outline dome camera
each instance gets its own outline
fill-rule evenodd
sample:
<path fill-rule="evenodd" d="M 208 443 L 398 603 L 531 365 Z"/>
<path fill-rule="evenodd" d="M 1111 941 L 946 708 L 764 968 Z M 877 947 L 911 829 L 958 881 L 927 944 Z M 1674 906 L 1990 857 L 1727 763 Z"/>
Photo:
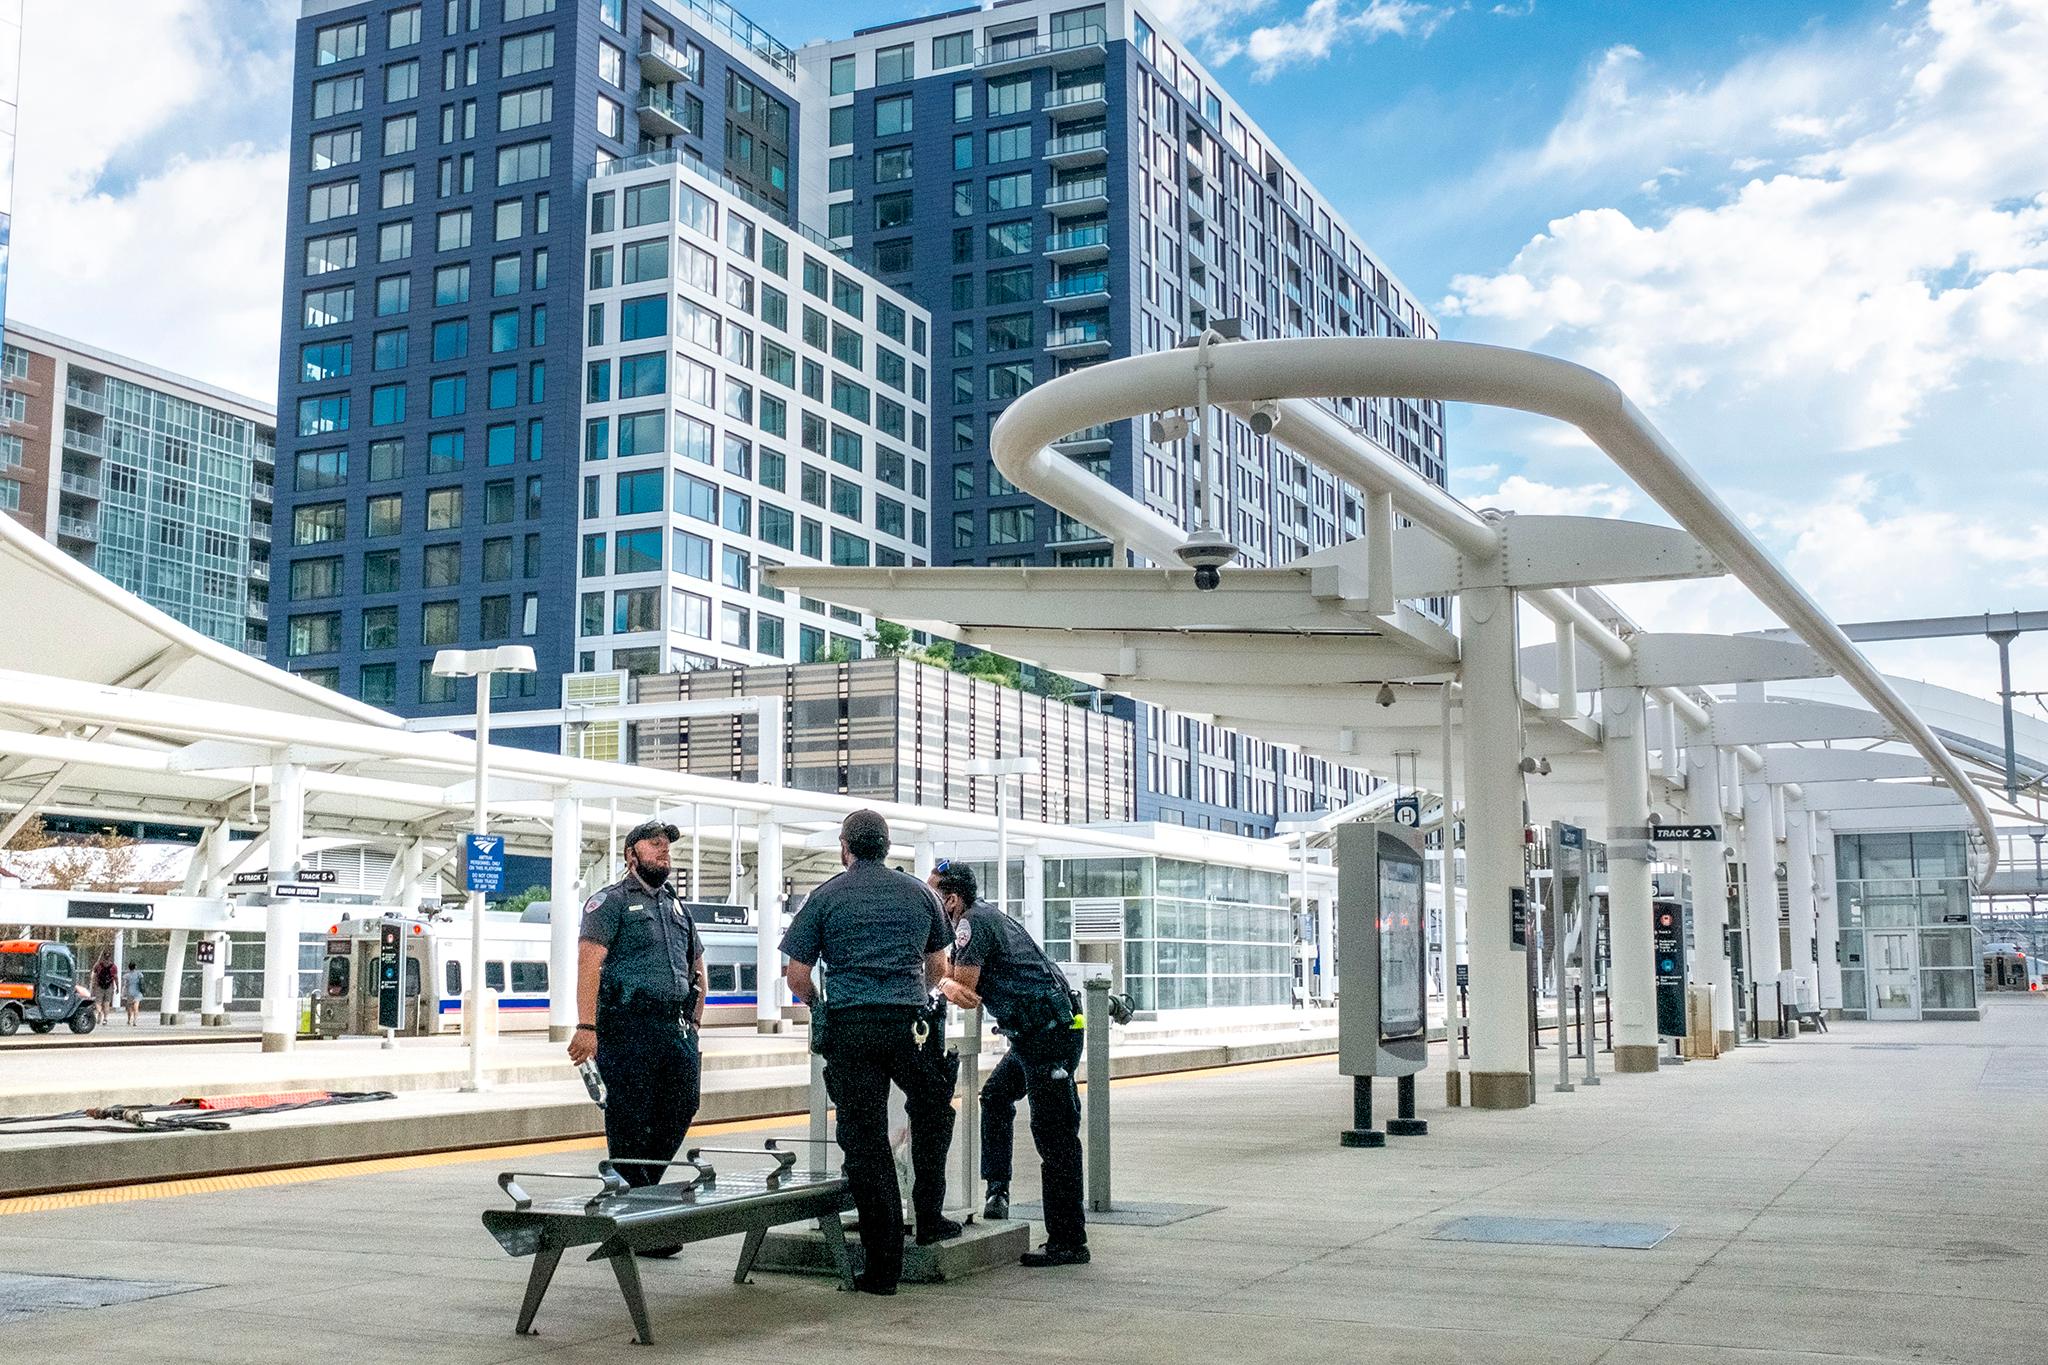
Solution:
<path fill-rule="evenodd" d="M 1383 681 L 1376 692 L 1375 699 L 1376 704 L 1383 708 L 1392 708 L 1396 702 L 1396 695 L 1390 684 Z"/>
<path fill-rule="evenodd" d="M 1195 570 L 1194 584 L 1197 590 L 1212 591 L 1220 587 L 1220 569 L 1239 554 L 1238 547 L 1219 531 L 1205 530 L 1194 534 L 1177 552 L 1184 563 Z"/>

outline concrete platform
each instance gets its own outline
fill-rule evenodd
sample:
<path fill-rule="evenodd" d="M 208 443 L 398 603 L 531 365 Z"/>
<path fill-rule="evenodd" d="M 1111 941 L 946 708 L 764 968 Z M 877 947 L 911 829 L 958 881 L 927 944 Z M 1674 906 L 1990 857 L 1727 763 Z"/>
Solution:
<path fill-rule="evenodd" d="M 1095 1225 L 1092 1266 L 1037 1272 L 1011 1267 L 881 1300 L 843 1294 L 817 1277 L 758 1275 L 749 1287 L 730 1284 L 735 1245 L 711 1242 L 643 1268 L 664 1357 L 707 1362 L 899 1362 L 941 1349 L 1001 1363 L 1074 1359 L 1297 1364 L 1303 1360 L 1535 1365 L 1862 1365 L 2036 1365 L 2044 1358 L 2037 1298 L 2048 1259 L 2048 1226 L 2035 1207 L 2048 1179 L 2048 1002 L 2013 998 L 1973 1023 L 1841 1024 L 1831 1034 L 1554 1096 L 1516 1113 L 1442 1109 L 1437 1084 L 1419 1087 L 1431 1134 L 1368 1152 L 1337 1147 L 1349 1089 L 1322 1058 L 1118 1085 L 1116 1190 L 1135 1203 L 1202 1202 L 1216 1211 L 1160 1227 Z M 418 1158 L 395 1170 L 274 1173 L 256 1188 L 145 1198 L 108 1190 L 36 1212 L 0 1212 L 0 1263 L 11 1271 L 207 1286 L 99 1308 L 54 1310 L 9 1321 L 3 1339 L 19 1358 L 93 1358 L 119 1341 L 165 1365 L 243 1361 L 605 1362 L 620 1359 L 631 1331 L 605 1268 L 565 1261 L 532 1339 L 510 1335 L 526 1267 L 501 1254 L 477 1223 L 502 1169 L 575 1166 L 588 1152 Z M 1650 1250 L 1436 1240 L 1452 1219 L 1481 1215 L 1673 1226 Z M 1036 1197 L 1035 1162 L 1020 1149 L 1018 1200 Z"/>

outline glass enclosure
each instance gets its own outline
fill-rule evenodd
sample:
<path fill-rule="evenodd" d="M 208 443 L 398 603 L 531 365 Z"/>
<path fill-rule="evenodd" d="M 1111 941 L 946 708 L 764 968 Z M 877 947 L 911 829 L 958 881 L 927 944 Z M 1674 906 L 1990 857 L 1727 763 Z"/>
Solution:
<path fill-rule="evenodd" d="M 1977 1009 L 1978 966 L 1971 927 L 1966 835 L 1960 830 L 1836 835 L 1842 997 L 1845 1016 L 1864 1017 L 1872 1006 L 1871 950 L 1873 931 L 1911 931 L 1882 940 L 1888 962 L 1881 981 L 1885 998 L 1878 1008 L 1897 1010 L 1911 1008 L 1911 996 L 1899 984 L 1900 972 L 1917 972 L 1918 1010 L 1928 1017 L 1974 1016 Z"/>

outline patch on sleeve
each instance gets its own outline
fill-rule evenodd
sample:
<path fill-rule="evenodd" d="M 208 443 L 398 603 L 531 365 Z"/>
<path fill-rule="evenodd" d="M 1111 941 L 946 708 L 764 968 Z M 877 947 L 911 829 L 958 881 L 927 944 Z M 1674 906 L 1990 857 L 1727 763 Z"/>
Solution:
<path fill-rule="evenodd" d="M 605 898 L 605 893 L 601 891 L 587 900 L 583 907 L 583 913 L 587 915 L 595 912 L 601 905 Z"/>
<path fill-rule="evenodd" d="M 964 949 L 969 945 L 972 935 L 971 922 L 964 916 L 957 925 L 954 937 L 955 949 Z"/>

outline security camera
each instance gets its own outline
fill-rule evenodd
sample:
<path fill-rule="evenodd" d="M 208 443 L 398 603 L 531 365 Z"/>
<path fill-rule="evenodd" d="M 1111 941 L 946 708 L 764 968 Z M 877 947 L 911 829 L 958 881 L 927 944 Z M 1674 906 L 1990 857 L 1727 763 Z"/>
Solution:
<path fill-rule="evenodd" d="M 1256 402 L 1251 407 L 1249 421 L 1251 428 L 1255 435 L 1262 437 L 1269 436 L 1282 420 L 1282 414 L 1278 401 L 1269 399 Z"/>
<path fill-rule="evenodd" d="M 1198 590 L 1213 591 L 1220 586 L 1220 569 L 1238 555 L 1240 549 L 1219 531 L 1206 530 L 1195 533 L 1177 552 L 1182 561 L 1195 570 L 1195 586 Z"/>
<path fill-rule="evenodd" d="M 1392 708 L 1396 702 L 1396 695 L 1390 684 L 1386 682 L 1382 682 L 1377 690 L 1375 698 L 1376 704 L 1383 708 Z"/>
<path fill-rule="evenodd" d="M 1154 443 L 1166 444 L 1183 438 L 1189 433 L 1190 425 L 1188 419 L 1179 413 L 1165 413 L 1152 419 L 1149 429 L 1150 438 Z"/>
<path fill-rule="evenodd" d="M 1534 775 L 1537 771 L 1537 763 L 1535 759 L 1525 756 L 1518 762 L 1518 768 L 1524 775 Z"/>
<path fill-rule="evenodd" d="M 1552 766 L 1546 755 L 1538 759 L 1536 767 L 1536 774 L 1546 776 L 1552 772 Z"/>

